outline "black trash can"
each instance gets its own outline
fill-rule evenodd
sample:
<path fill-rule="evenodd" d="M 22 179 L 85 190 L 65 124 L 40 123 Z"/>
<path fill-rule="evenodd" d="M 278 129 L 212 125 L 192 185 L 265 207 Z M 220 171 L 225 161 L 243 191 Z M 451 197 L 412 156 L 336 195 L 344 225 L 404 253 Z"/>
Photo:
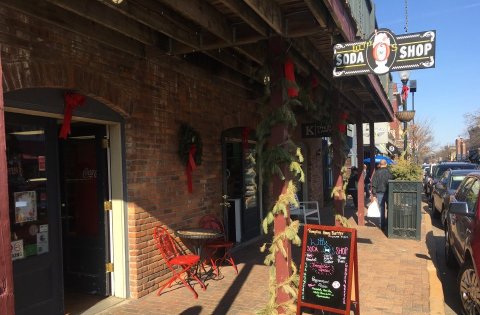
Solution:
<path fill-rule="evenodd" d="M 412 181 L 394 180 L 389 182 L 388 210 L 387 214 L 388 218 L 388 238 L 400 238 L 421 240 L 421 210 L 422 198 L 421 194 L 422 190 L 422 183 L 419 181 Z"/>

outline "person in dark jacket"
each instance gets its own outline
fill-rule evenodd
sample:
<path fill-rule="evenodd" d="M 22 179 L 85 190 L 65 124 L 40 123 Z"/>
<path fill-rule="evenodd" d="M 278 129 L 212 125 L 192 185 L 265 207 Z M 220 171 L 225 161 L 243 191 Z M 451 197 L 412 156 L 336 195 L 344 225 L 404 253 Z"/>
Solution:
<path fill-rule="evenodd" d="M 364 186 L 365 194 L 367 199 L 370 199 L 371 187 L 370 188 L 371 178 L 372 174 L 368 166 L 364 164 L 364 169 L 363 173 L 364 179 Z"/>
<path fill-rule="evenodd" d="M 376 198 L 379 205 L 380 210 L 381 226 L 382 230 L 385 230 L 386 226 L 386 214 L 385 210 L 388 199 L 388 181 L 394 178 L 387 167 L 387 164 L 385 160 L 381 160 L 379 164 L 379 168 L 374 172 L 371 183 L 372 187 L 372 195 Z"/>
<path fill-rule="evenodd" d="M 347 193 L 352 196 L 352 199 L 356 210 L 358 207 L 358 192 L 357 194 L 358 171 L 357 167 L 353 166 L 351 168 L 351 174 L 348 181 L 347 186 Z"/>

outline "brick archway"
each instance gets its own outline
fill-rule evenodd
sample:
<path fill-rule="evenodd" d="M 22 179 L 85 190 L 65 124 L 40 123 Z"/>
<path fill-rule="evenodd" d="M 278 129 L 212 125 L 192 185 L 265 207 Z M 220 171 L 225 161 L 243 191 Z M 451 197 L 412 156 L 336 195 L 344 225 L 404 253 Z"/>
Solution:
<path fill-rule="evenodd" d="M 91 72 L 79 66 L 60 63 L 49 63 L 33 61 L 31 62 L 6 62 L 3 66 L 3 93 L 28 88 L 54 88 L 69 89 L 77 91 L 102 103 L 117 112 L 125 118 L 129 118 L 131 111 L 133 93 L 130 93 L 120 86 L 113 83 L 101 74 Z"/>

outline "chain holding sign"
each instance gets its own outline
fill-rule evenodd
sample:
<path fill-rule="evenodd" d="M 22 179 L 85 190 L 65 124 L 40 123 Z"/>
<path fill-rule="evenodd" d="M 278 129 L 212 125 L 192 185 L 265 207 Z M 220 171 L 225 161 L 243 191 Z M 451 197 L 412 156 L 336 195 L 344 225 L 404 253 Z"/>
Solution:
<path fill-rule="evenodd" d="M 390 72 L 406 70 L 411 70 L 435 67 L 435 54 L 436 32 L 434 30 L 395 36 L 389 29 L 379 29 L 370 35 L 368 39 L 364 41 L 345 43 L 339 43 L 334 46 L 334 63 L 333 76 L 337 77 L 368 74 L 372 73 L 377 74 L 384 74 Z"/>

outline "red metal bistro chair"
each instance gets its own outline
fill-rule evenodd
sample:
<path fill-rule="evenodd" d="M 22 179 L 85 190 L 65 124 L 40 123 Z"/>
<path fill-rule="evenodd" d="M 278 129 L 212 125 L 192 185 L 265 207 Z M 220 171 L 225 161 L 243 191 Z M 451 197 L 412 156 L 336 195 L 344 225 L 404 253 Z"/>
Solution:
<path fill-rule="evenodd" d="M 231 255 L 231 250 L 234 244 L 233 242 L 227 241 L 225 233 L 223 224 L 216 216 L 212 215 L 206 215 L 200 219 L 199 225 L 201 228 L 205 228 L 214 230 L 222 234 L 222 237 L 214 240 L 208 241 L 205 245 L 206 253 L 207 257 L 206 258 L 211 264 L 218 278 L 219 275 L 219 266 L 223 264 L 226 261 L 230 263 L 234 268 L 238 275 L 238 270 L 233 258 Z M 223 256 L 219 258 L 215 258 L 222 248 L 224 251 Z"/>
<path fill-rule="evenodd" d="M 199 283 L 203 290 L 207 289 L 205 285 L 193 271 L 192 267 L 196 266 L 200 259 L 199 255 L 185 255 L 179 254 L 179 251 L 172 237 L 166 228 L 162 227 L 156 227 L 154 230 L 154 237 L 157 246 L 166 264 L 173 274 L 173 276 L 158 290 L 157 295 L 160 295 L 163 289 L 171 286 L 174 281 L 179 280 L 188 288 L 193 292 L 196 299 L 198 298 L 198 294 L 188 282 L 181 276 L 184 274 L 195 279 Z"/>

